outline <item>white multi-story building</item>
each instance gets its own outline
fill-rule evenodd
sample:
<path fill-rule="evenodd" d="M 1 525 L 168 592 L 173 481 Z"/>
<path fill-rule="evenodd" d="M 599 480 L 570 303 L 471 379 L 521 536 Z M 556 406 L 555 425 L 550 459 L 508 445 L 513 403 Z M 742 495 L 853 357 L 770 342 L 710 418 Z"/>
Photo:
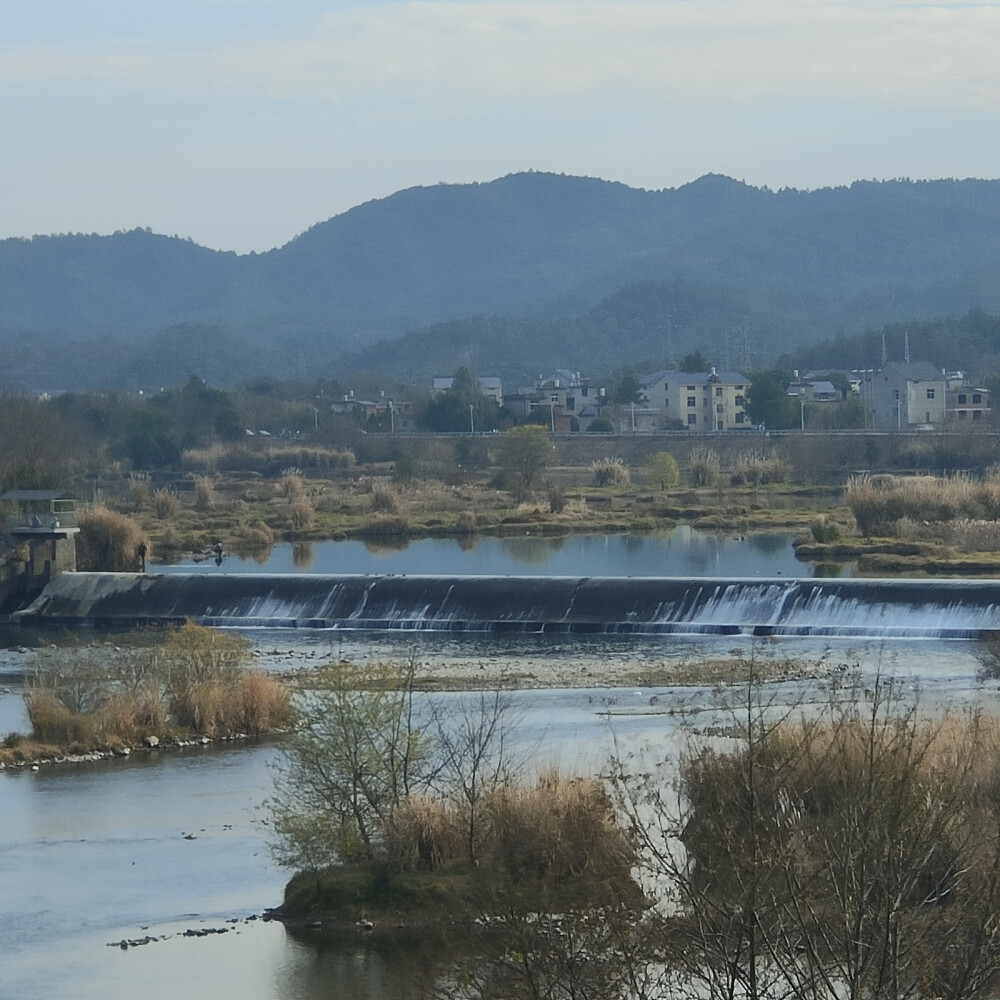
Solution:
<path fill-rule="evenodd" d="M 946 379 L 943 373 L 926 362 L 893 362 L 885 365 L 881 370 L 864 372 L 861 395 L 865 409 L 867 427 L 876 430 L 905 430 L 944 424 L 946 412 Z"/>
<path fill-rule="evenodd" d="M 662 370 L 643 377 L 640 384 L 643 400 L 647 407 L 660 411 L 665 425 L 678 422 L 690 430 L 707 432 L 750 428 L 750 422 L 745 410 L 745 398 L 751 382 L 739 372 L 718 372 L 714 368 L 707 372 L 685 372 L 670 370 Z"/>

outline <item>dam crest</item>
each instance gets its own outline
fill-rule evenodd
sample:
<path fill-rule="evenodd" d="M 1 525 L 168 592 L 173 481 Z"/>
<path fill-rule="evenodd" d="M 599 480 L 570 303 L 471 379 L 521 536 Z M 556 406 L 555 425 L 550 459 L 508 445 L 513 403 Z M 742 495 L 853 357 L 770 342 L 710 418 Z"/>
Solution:
<path fill-rule="evenodd" d="M 773 579 L 746 578 L 328 575 L 67 573 L 51 581 L 33 603 L 13 617 L 22 624 L 47 627 L 124 627 L 193 621 L 209 625 L 241 627 L 460 632 L 698 634 L 969 638 L 1000 628 L 1000 580 Z"/>

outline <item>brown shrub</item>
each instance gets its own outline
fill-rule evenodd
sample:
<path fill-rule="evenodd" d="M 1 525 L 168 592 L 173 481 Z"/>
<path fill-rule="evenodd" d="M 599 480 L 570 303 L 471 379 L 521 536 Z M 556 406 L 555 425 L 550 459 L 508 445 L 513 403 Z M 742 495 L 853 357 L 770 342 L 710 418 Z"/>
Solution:
<path fill-rule="evenodd" d="M 388 484 L 373 481 L 370 505 L 371 510 L 385 514 L 396 515 L 400 513 L 401 507 L 398 495 Z"/>
<path fill-rule="evenodd" d="M 315 523 L 315 512 L 311 504 L 306 499 L 299 499 L 292 503 L 290 507 L 290 518 L 293 530 L 297 532 L 304 532 L 312 529 Z"/>
<path fill-rule="evenodd" d="M 32 689 L 26 694 L 25 700 L 28 717 L 32 727 L 32 736 L 40 742 L 69 747 L 75 744 L 89 746 L 93 744 L 95 733 L 94 720 L 91 715 L 73 712 L 62 705 L 52 692 L 42 689 Z"/>
<path fill-rule="evenodd" d="M 81 570 L 113 572 L 129 572 L 139 570 L 139 547 L 144 544 L 148 555 L 150 547 L 149 539 L 136 522 L 101 505 L 95 505 L 85 510 L 79 520 L 80 531 L 77 537 L 77 563 Z"/>
<path fill-rule="evenodd" d="M 171 520 L 176 516 L 180 508 L 180 502 L 177 495 L 165 489 L 159 489 L 153 495 L 153 505 L 154 511 L 158 519 L 163 520 Z"/>

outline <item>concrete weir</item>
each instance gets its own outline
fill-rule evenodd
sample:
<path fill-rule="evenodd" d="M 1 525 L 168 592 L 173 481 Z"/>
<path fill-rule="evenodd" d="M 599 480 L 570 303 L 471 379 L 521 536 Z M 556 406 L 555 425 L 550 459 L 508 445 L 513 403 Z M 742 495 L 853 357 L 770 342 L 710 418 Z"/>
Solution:
<path fill-rule="evenodd" d="M 31 605 L 13 617 L 26 626 L 119 627 L 195 620 L 203 624 L 248 627 L 475 632 L 647 633 L 868 636 L 972 638 L 1000 627 L 1000 580 L 713 579 L 585 577 L 389 576 L 68 573 L 53 579 Z"/>

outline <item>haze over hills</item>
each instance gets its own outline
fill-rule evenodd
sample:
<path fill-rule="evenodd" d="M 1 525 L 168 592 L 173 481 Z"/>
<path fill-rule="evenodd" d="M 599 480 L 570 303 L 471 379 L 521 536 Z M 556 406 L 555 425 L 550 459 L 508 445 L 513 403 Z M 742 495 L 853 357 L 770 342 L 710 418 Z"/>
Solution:
<path fill-rule="evenodd" d="M 239 256 L 139 230 L 109 236 L 56 236 L 0 240 L 0 356 L 9 374 L 30 388 L 172 383 L 194 373 L 220 384 L 265 371 L 274 374 L 333 373 L 350 368 L 416 374 L 452 369 L 464 360 L 482 369 L 532 372 L 551 364 L 588 370 L 702 349 L 732 364 L 763 361 L 797 346 L 898 321 L 961 314 L 974 307 L 1000 312 L 1000 181 L 865 182 L 809 192 L 759 189 L 713 174 L 677 189 L 652 192 L 587 178 L 525 172 L 487 183 L 414 188 L 363 205 L 313 227 L 276 251 Z M 52 370 L 55 352 L 63 359 L 62 372 Z"/>

